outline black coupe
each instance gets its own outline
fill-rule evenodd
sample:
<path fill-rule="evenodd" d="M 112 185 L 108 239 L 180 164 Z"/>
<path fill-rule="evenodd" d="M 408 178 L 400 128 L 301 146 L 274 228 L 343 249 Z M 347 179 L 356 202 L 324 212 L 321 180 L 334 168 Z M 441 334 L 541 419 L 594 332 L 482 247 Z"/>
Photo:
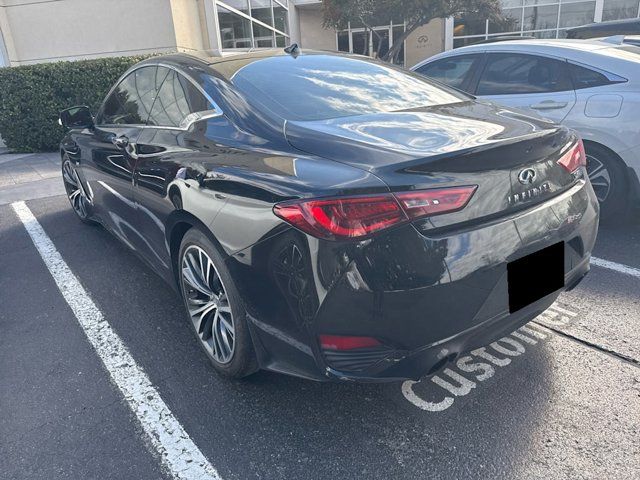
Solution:
<path fill-rule="evenodd" d="M 94 118 L 85 106 L 62 111 L 60 122 L 70 130 L 61 143 L 63 181 L 73 208 L 82 222 L 99 223 L 130 247 L 182 295 L 190 324 L 217 372 L 239 378 L 262 368 L 317 380 L 335 379 L 369 381 L 415 379 L 434 372 L 464 352 L 491 342 L 541 314 L 562 291 L 573 288 L 587 272 L 598 225 L 598 203 L 586 175 L 583 142 L 571 130 L 487 103 L 398 68 L 363 57 L 300 50 L 295 47 L 216 58 L 178 54 L 150 59 L 133 66 L 115 85 Z"/>

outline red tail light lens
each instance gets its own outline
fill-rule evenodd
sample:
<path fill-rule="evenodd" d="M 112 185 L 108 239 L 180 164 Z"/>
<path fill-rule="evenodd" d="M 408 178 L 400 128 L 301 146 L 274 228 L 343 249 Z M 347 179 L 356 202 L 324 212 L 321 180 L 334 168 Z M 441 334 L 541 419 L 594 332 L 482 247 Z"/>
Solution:
<path fill-rule="evenodd" d="M 276 215 L 299 229 L 316 237 L 331 240 L 363 238 L 386 228 L 413 220 L 420 217 L 454 211 L 463 208 L 476 190 L 475 186 L 433 189 L 394 194 L 385 194 L 370 196 L 347 197 L 330 199 L 304 200 L 275 205 L 273 210 Z"/>
<path fill-rule="evenodd" d="M 558 161 L 557 163 L 564 167 L 567 171 L 571 173 L 581 167 L 586 167 L 586 156 L 583 142 L 580 138 L 577 143 L 570 148 Z"/>
<path fill-rule="evenodd" d="M 434 189 L 419 191 L 396 194 L 396 195 L 408 217 L 413 219 L 425 216 L 430 216 L 447 212 L 452 212 L 464 208 L 471 198 L 476 190 L 477 186 L 463 186 L 450 188 Z"/>
<path fill-rule="evenodd" d="M 351 350 L 361 348 L 370 348 L 382 345 L 378 340 L 372 337 L 356 336 L 319 335 L 321 348 L 325 350 Z"/>
<path fill-rule="evenodd" d="M 287 221 L 301 230 L 318 237 L 327 239 L 363 237 L 380 230 L 405 221 L 406 217 L 395 199 L 391 194 L 366 197 L 351 197 L 323 200 L 312 200 L 274 206 L 274 214 Z"/>

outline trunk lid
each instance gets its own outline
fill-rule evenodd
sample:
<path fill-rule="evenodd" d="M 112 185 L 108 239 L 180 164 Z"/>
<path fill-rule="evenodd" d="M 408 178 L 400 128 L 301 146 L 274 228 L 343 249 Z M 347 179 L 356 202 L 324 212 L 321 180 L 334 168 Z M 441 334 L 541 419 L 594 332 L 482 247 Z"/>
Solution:
<path fill-rule="evenodd" d="M 575 135 L 563 127 L 485 102 L 470 102 L 395 112 L 371 114 L 316 121 L 287 121 L 285 133 L 290 144 L 299 150 L 367 170 L 382 179 L 393 192 L 463 185 L 479 185 L 476 193 L 463 211 L 429 218 L 432 228 L 490 216 L 501 215 L 552 197 L 567 189 L 576 179 L 556 162 L 568 146 L 575 141 Z"/>

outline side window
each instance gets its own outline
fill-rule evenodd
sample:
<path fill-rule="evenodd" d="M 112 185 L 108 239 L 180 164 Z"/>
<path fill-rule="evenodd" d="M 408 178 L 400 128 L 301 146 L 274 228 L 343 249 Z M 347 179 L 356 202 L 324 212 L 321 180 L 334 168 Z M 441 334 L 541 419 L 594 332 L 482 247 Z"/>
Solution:
<path fill-rule="evenodd" d="M 607 76 L 604 72 L 600 72 L 581 66 L 569 63 L 569 67 L 573 80 L 575 90 L 594 87 L 615 83 L 619 83 L 625 80 L 614 75 Z"/>
<path fill-rule="evenodd" d="M 565 61 L 532 55 L 503 53 L 505 54 L 490 54 L 484 70 L 481 75 L 476 95 L 526 94 L 565 91 L 574 90 L 568 72 L 567 65 Z"/>
<path fill-rule="evenodd" d="M 180 127 L 189 115 L 193 113 L 214 109 L 214 107 L 200 91 L 200 90 L 182 75 L 172 70 L 166 78 L 159 91 L 148 121 L 149 125 L 173 127 Z"/>
<path fill-rule="evenodd" d="M 157 88 L 162 80 L 162 75 L 166 75 L 166 69 L 150 66 L 140 68 L 134 71 L 122 80 L 107 99 L 97 119 L 97 124 L 114 125 L 128 125 L 145 124 L 156 96 Z"/>
<path fill-rule="evenodd" d="M 425 65 L 415 70 L 419 73 L 454 87 L 461 89 L 464 83 L 472 73 L 480 58 L 480 55 L 465 55 L 449 58 L 445 58 Z"/>

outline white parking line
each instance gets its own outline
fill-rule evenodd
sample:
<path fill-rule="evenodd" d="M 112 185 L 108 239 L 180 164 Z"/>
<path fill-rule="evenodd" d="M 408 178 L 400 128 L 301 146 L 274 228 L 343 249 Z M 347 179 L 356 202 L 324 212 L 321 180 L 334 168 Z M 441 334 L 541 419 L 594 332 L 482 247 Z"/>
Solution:
<path fill-rule="evenodd" d="M 624 274 L 640 278 L 640 269 L 632 267 L 622 264 L 610 261 L 595 257 L 591 257 L 590 264 L 598 266 L 604 268 L 610 269 Z"/>
<path fill-rule="evenodd" d="M 221 477 L 194 443 L 164 402 L 146 374 L 137 364 L 120 338 L 113 330 L 61 256 L 53 243 L 24 202 L 17 202 L 12 204 L 13 209 L 23 224 L 66 301 L 70 307 L 115 384 L 119 388 L 132 411 L 136 416 L 160 458 L 163 465 L 175 479 L 219 480 Z"/>

